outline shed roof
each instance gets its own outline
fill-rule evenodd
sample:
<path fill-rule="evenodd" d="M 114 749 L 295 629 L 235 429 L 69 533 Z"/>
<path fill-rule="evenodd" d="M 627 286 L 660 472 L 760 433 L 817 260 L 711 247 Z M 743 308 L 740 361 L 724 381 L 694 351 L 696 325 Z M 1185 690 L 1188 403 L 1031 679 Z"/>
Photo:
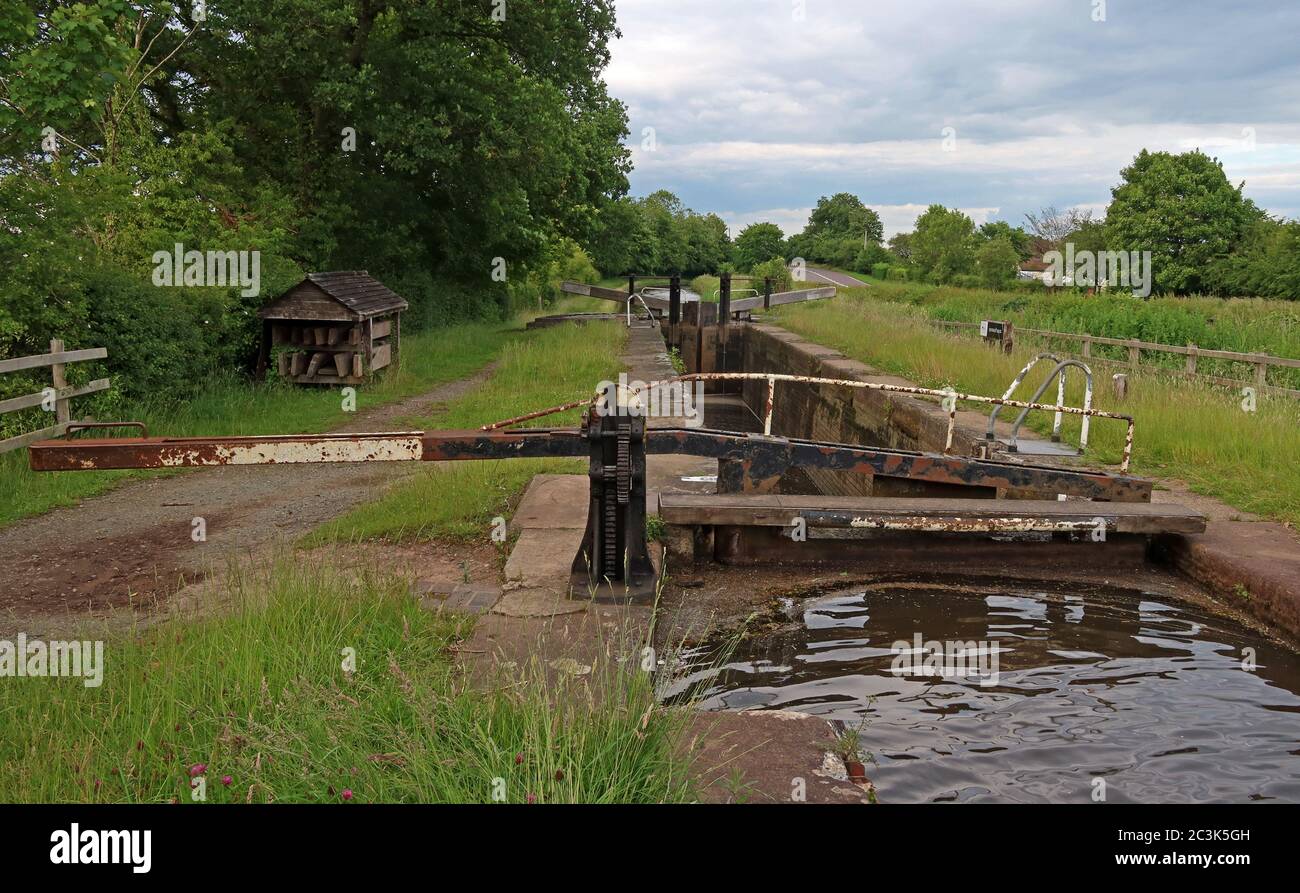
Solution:
<path fill-rule="evenodd" d="M 407 309 L 408 302 L 365 271 L 313 272 L 259 312 L 259 316 L 281 318 L 287 315 L 277 305 L 304 290 L 313 292 L 317 289 L 340 304 L 360 319 Z"/>

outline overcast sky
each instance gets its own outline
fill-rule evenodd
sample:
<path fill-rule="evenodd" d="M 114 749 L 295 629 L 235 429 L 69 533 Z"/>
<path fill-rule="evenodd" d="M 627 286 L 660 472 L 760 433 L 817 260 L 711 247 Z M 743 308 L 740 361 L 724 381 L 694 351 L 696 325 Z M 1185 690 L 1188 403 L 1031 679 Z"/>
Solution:
<path fill-rule="evenodd" d="M 849 190 L 882 215 L 887 234 L 911 229 L 916 216 L 932 201 L 963 209 L 975 219 L 1023 223 L 1023 214 L 1047 205 L 1104 208 L 1121 169 L 1142 148 L 1180 151 L 1198 147 L 1221 160 L 1232 182 L 1245 181 L 1245 194 L 1273 213 L 1300 218 L 1300 0 L 1106 0 L 1100 22 L 1101 0 L 615 0 L 621 32 L 606 76 L 612 93 L 628 105 L 635 172 L 630 176 L 634 196 L 666 187 L 697 211 L 716 211 L 733 226 L 770 219 L 789 233 L 799 232 L 818 196 Z M 653 127 L 653 149 L 642 147 Z"/>

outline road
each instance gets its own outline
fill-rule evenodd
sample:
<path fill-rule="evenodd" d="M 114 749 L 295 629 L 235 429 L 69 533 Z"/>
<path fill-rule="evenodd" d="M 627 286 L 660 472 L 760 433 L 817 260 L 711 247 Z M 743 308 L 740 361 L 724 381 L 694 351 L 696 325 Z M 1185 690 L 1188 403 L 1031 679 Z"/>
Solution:
<path fill-rule="evenodd" d="M 832 270 L 808 266 L 805 271 L 809 278 L 818 281 L 823 281 L 841 287 L 866 287 L 868 284 L 852 276 Z"/>

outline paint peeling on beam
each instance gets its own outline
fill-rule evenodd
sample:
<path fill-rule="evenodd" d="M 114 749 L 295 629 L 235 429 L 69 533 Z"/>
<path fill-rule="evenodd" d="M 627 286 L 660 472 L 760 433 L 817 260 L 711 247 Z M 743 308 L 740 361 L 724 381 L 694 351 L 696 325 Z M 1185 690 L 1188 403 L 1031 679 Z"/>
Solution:
<path fill-rule="evenodd" d="M 390 432 L 379 434 L 260 436 L 208 438 L 116 438 L 47 440 L 29 446 L 29 466 L 37 471 L 199 467 L 217 466 L 419 460 L 422 449 L 421 432 Z"/>
<path fill-rule="evenodd" d="M 47 440 L 29 446 L 29 464 L 34 471 L 66 471 L 294 464 L 406 461 L 435 461 L 580 456 L 586 454 L 580 429 L 544 429 L 501 432 L 461 431 L 410 432 L 197 438 L 119 438 Z"/>

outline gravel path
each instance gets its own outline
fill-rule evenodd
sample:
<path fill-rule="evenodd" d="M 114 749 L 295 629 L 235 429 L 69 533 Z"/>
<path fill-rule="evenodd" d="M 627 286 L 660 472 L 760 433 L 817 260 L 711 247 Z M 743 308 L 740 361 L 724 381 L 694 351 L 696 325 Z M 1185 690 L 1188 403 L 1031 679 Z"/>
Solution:
<path fill-rule="evenodd" d="M 133 481 L 71 507 L 57 509 L 0 530 L 0 630 L 32 630 L 59 616 L 98 614 L 130 604 L 160 600 L 231 560 L 296 538 L 363 501 L 372 500 L 387 484 L 419 470 L 420 463 L 402 463 L 281 465 L 213 468 Z M 454 400 L 486 381 L 494 369 L 491 364 L 469 378 L 440 385 L 420 395 L 360 413 L 337 431 L 373 431 L 390 429 L 398 417 L 427 414 L 436 405 Z M 196 516 L 206 521 L 206 542 L 195 542 L 191 536 Z"/>

